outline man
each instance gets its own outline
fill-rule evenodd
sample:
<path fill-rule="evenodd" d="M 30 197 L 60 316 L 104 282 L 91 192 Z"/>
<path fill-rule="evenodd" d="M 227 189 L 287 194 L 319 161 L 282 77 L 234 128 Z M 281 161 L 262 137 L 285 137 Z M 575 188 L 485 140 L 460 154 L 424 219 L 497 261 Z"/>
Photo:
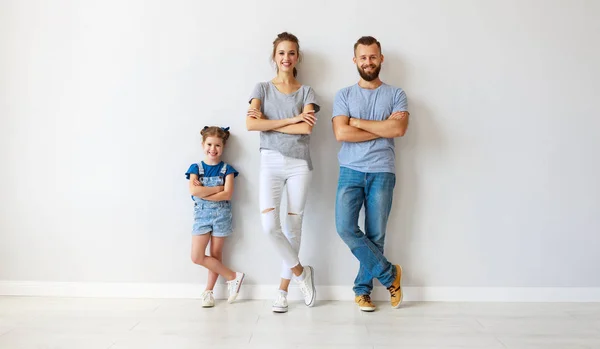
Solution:
<path fill-rule="evenodd" d="M 383 255 L 386 227 L 391 208 L 395 183 L 395 161 L 394 138 L 405 135 L 408 123 L 407 99 L 404 90 L 383 83 L 378 76 L 385 57 L 381 54 L 381 45 L 374 37 L 366 36 L 360 38 L 354 46 L 354 60 L 361 78 L 357 84 L 342 89 L 336 94 L 333 110 L 333 129 L 336 139 L 343 143 L 338 156 L 340 166 L 335 215 L 337 232 L 360 262 L 360 266 L 353 289 L 355 293 L 355 301 L 363 311 L 375 311 L 375 305 L 371 302 L 370 294 L 373 288 L 373 278 L 377 278 L 390 292 L 392 307 L 396 308 L 400 306 L 403 296 L 401 286 L 402 268 L 389 262 Z M 365 233 L 358 226 L 359 211 L 364 203 L 365 209 Z"/>

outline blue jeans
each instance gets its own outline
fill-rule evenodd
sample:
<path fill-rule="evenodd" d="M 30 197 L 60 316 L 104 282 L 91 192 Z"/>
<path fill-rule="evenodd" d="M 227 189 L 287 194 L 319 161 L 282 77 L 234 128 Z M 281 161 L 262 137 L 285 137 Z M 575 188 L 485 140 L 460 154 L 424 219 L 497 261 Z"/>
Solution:
<path fill-rule="evenodd" d="M 370 294 L 373 288 L 373 278 L 377 278 L 386 288 L 392 285 L 395 278 L 395 268 L 384 256 L 384 243 L 387 223 L 391 208 L 396 178 L 395 174 L 383 172 L 379 173 L 365 173 L 349 169 L 344 167 L 340 167 L 335 210 L 336 229 L 339 235 L 360 262 L 360 266 L 353 289 L 356 295 Z M 365 233 L 361 231 L 358 225 L 359 214 L 363 203 L 365 207 Z"/>

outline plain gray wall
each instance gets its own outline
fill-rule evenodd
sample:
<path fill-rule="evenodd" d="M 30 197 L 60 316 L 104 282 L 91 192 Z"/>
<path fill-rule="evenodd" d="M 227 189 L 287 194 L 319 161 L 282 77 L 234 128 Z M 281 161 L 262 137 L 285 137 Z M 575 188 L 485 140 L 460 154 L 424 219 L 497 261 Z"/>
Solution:
<path fill-rule="evenodd" d="M 245 131 L 246 101 L 255 83 L 275 76 L 270 59 L 271 44 L 277 33 L 287 30 L 299 36 L 304 53 L 299 79 L 314 88 L 323 106 L 311 140 L 315 174 L 307 207 L 301 260 L 314 265 L 319 285 L 351 285 L 358 263 L 335 233 L 334 218 L 338 145 L 333 138 L 330 119 L 335 91 L 359 80 L 352 58 L 352 45 L 361 35 L 373 35 L 382 42 L 385 58 L 382 80 L 406 89 L 412 117 L 407 135 L 397 141 L 398 178 L 385 254 L 404 266 L 408 286 L 600 286 L 600 273 L 593 271 L 600 263 L 599 113 L 596 101 L 600 94 L 599 1 L 397 1 L 305 1 L 300 4 L 275 1 L 198 2 L 194 1 L 84 1 L 58 2 L 9 0 L 0 2 L 0 164 L 0 280 L 203 283 L 206 273 L 189 259 L 192 209 L 184 173 L 190 163 L 201 160 L 199 129 L 208 123 L 230 126 L 233 136 L 225 158 L 240 170 L 234 201 L 235 234 L 226 248 L 226 262 L 247 272 L 249 284 L 277 284 L 280 263 L 260 229 L 258 203 L 258 134 Z"/>

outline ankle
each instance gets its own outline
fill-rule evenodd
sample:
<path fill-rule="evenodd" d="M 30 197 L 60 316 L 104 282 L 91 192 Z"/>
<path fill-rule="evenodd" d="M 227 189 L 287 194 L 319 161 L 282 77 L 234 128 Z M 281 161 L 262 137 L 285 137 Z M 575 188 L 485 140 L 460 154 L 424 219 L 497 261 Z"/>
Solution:
<path fill-rule="evenodd" d="M 298 277 L 298 276 L 302 275 L 304 271 L 304 267 L 300 264 L 298 264 L 291 269 L 294 276 Z"/>

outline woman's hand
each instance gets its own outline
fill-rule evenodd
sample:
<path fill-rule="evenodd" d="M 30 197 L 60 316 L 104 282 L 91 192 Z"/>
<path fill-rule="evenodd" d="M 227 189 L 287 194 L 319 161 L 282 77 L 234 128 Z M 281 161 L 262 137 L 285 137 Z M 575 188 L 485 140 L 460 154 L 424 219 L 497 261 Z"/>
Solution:
<path fill-rule="evenodd" d="M 317 120 L 314 114 L 314 110 L 312 110 L 300 114 L 297 116 L 293 117 L 294 123 L 307 122 L 310 126 L 314 126 Z"/>
<path fill-rule="evenodd" d="M 250 108 L 247 113 L 247 116 L 256 119 L 266 119 L 266 118 L 263 113 L 259 110 L 254 108 Z"/>

